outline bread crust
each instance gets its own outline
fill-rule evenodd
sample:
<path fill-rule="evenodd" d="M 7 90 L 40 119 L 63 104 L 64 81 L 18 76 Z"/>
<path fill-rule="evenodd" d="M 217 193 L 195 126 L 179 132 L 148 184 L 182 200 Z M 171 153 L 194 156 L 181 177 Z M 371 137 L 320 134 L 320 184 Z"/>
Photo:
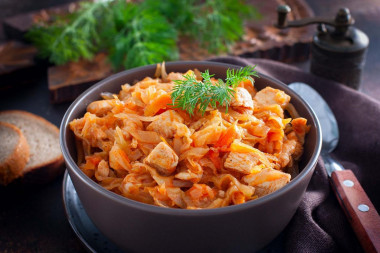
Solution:
<path fill-rule="evenodd" d="M 29 183 L 35 183 L 39 184 L 42 183 L 46 183 L 53 180 L 63 173 L 64 169 L 64 159 L 62 154 L 60 152 L 60 155 L 50 160 L 44 162 L 32 167 L 24 167 L 22 173 L 23 175 L 22 182 Z M 59 143 L 59 128 L 44 118 L 40 116 L 36 115 L 32 113 L 20 110 L 7 110 L 5 111 L 0 111 L 0 115 L 3 114 L 22 114 L 29 117 L 33 120 L 39 121 L 41 122 L 50 129 L 57 134 L 57 140 Z"/>
<path fill-rule="evenodd" d="M 23 170 L 29 159 L 29 146 L 23 134 L 20 129 L 13 125 L 5 122 L 0 122 L 0 126 L 9 128 L 17 133 L 18 137 L 18 142 L 12 153 L 10 154 L 4 162 L 0 164 L 0 184 L 5 185 L 10 183 L 17 178 L 23 175 Z"/>

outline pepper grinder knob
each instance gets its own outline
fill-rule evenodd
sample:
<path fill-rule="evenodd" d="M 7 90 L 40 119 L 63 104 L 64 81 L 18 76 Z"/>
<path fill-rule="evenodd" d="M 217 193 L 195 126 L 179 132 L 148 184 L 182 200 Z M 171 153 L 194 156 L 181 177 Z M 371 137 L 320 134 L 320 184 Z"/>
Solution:
<path fill-rule="evenodd" d="M 336 16 L 335 21 L 338 23 L 344 23 L 344 24 L 348 23 L 351 18 L 351 16 L 350 12 L 348 8 L 340 8 Z"/>
<path fill-rule="evenodd" d="M 287 23 L 287 14 L 291 12 L 291 8 L 287 5 L 279 5 L 277 9 L 278 17 L 277 27 L 279 28 L 283 28 L 286 27 Z"/>
<path fill-rule="evenodd" d="M 348 8 L 341 8 L 337 13 L 335 18 L 335 22 L 336 24 L 334 34 L 340 36 L 344 36 L 346 33 L 350 25 L 351 25 L 355 22 L 354 21 L 351 17 L 351 16 L 350 12 Z M 352 22 L 350 21 L 353 20 Z"/>

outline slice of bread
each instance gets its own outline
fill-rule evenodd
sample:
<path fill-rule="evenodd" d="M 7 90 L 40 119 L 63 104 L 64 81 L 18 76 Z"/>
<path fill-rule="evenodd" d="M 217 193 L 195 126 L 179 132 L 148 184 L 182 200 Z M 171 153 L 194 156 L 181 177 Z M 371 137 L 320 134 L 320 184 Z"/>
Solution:
<path fill-rule="evenodd" d="M 25 138 L 20 129 L 13 125 L 5 122 L 0 122 L 0 185 L 6 185 L 22 175 L 23 170 L 29 159 L 29 147 Z"/>
<path fill-rule="evenodd" d="M 45 183 L 55 178 L 62 173 L 64 169 L 63 164 L 63 157 L 60 149 L 59 140 L 59 130 L 57 127 L 41 117 L 28 112 L 15 110 L 11 110 L 9 111 L 4 111 L 0 112 L 0 121 L 12 124 L 18 127 L 24 135 L 30 148 L 30 157 L 28 162 L 22 172 L 24 177 L 23 181 L 30 183 Z"/>

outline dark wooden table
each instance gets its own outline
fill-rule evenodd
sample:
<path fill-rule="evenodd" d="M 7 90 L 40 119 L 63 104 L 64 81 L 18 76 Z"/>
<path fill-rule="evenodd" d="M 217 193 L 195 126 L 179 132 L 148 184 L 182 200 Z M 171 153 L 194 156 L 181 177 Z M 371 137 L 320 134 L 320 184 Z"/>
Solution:
<path fill-rule="evenodd" d="M 84 248 L 71 229 L 66 219 L 62 202 L 62 177 L 47 185 L 37 186 L 20 186 L 0 187 L 0 252 L 85 252 Z M 374 0 L 306 0 L 316 15 L 328 15 L 333 16 L 340 7 L 349 7 L 356 21 L 356 26 L 364 31 L 370 37 L 370 45 L 366 64 L 363 75 L 363 82 L 361 91 L 371 96 L 375 99 L 380 100 L 380 84 L 378 80 L 380 76 L 380 23 L 380 0 Z M 0 110 L 11 109 L 17 109 L 26 110 L 44 117 L 58 126 L 69 104 L 53 105 L 49 103 L 49 95 L 46 77 L 42 77 L 40 81 L 22 89 L 16 89 L 0 93 Z M 18 1 L 6 0 L 0 0 L 0 19 L 20 12 L 63 3 L 68 0 L 51 1 L 53 0 L 34 1 L 22 0 Z M 308 71 L 309 61 L 304 63 L 292 64 Z M 0 34 L 0 40 L 5 37 Z M 282 242 L 277 239 L 277 244 Z"/>

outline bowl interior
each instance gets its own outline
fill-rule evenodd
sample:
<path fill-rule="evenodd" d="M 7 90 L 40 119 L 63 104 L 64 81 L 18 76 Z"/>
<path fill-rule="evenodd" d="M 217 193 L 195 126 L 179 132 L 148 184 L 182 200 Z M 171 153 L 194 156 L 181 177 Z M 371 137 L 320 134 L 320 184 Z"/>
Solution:
<path fill-rule="evenodd" d="M 70 168 L 80 175 L 84 181 L 91 181 L 76 165 L 76 151 L 74 135 L 69 128 L 68 124 L 74 119 L 83 117 L 86 111 L 87 105 L 93 101 L 101 99 L 100 92 L 109 92 L 118 93 L 122 85 L 126 83 L 132 84 L 136 81 L 141 80 L 147 76 L 153 77 L 156 67 L 155 65 L 150 65 L 121 72 L 103 80 L 90 88 L 75 100 L 69 108 L 65 115 L 61 125 L 61 146 L 66 162 Z M 306 138 L 304 148 L 304 153 L 299 164 L 300 174 L 291 181 L 288 185 L 277 191 L 283 191 L 291 185 L 310 170 L 313 169 L 319 154 L 321 146 L 321 135 L 318 121 L 312 109 L 294 92 L 283 83 L 270 77 L 259 73 L 260 78 L 255 78 L 255 87 L 260 90 L 268 86 L 282 90 L 291 96 L 291 102 L 295 107 L 300 115 L 308 120 L 308 124 L 312 126 Z M 228 68 L 239 68 L 241 67 L 228 64 L 209 62 L 170 62 L 166 63 L 166 72 L 186 72 L 187 70 L 196 68 L 202 72 L 208 69 L 211 74 L 215 74 L 215 77 L 224 79 Z M 258 199 L 268 198 L 276 192 Z M 97 183 L 95 187 L 102 188 Z M 116 194 L 109 192 L 111 194 Z"/>

